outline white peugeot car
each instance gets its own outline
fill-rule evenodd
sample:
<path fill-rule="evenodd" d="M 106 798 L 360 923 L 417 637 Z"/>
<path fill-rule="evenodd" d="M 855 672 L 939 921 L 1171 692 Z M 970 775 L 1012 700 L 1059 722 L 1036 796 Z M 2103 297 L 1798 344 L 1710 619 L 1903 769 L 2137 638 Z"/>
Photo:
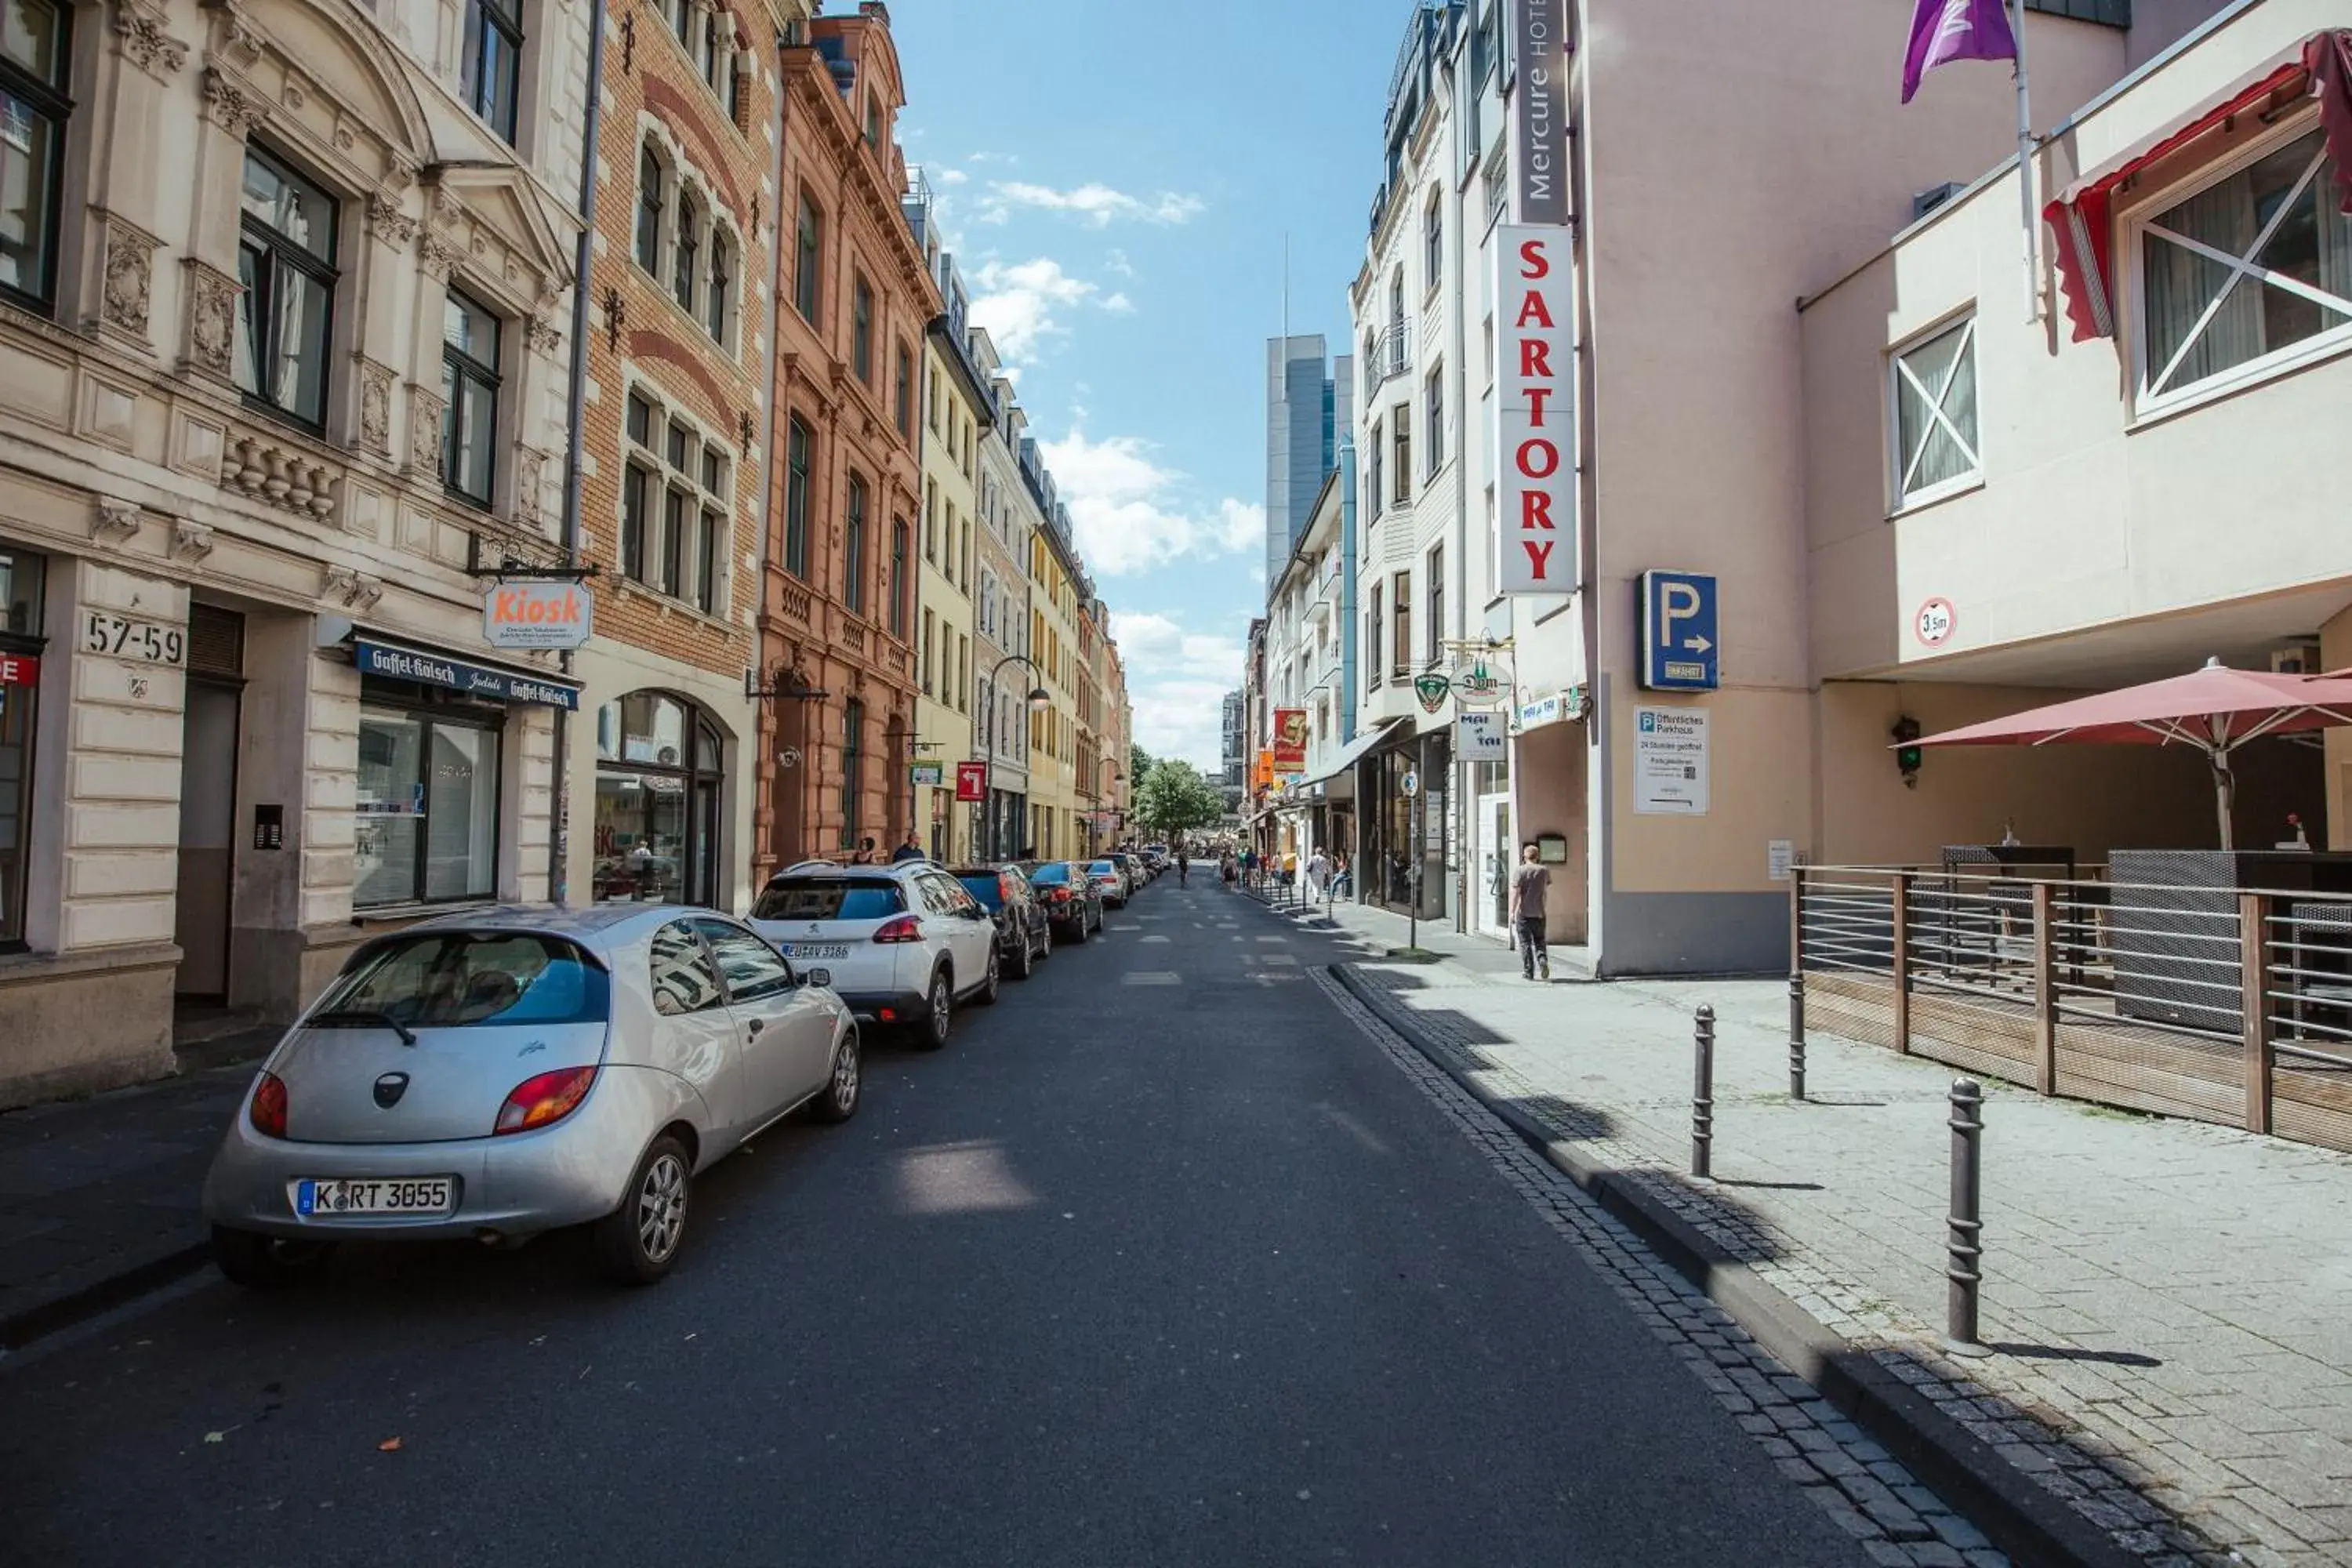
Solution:
<path fill-rule="evenodd" d="M 838 994 L 860 1021 L 916 1028 L 920 1044 L 934 1050 L 949 1042 L 954 1005 L 967 1000 L 984 1005 L 995 1002 L 1000 982 L 993 916 L 955 878 L 929 862 L 908 861 L 883 866 L 849 866 L 807 861 L 772 876 L 751 913 L 751 927 L 780 947 L 799 972 Z"/>

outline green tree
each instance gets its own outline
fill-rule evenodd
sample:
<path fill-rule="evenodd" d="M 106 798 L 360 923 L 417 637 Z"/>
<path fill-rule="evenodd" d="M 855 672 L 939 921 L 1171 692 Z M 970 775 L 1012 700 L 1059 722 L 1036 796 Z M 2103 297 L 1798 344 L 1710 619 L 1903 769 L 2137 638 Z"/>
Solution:
<path fill-rule="evenodd" d="M 1223 816 L 1224 806 L 1221 794 L 1208 784 L 1193 765 L 1181 760 L 1163 760 L 1153 764 L 1136 793 L 1134 817 L 1148 829 L 1165 836 L 1213 826 Z"/>
<path fill-rule="evenodd" d="M 1139 743 L 1131 742 L 1129 773 L 1131 790 L 1139 791 L 1144 780 L 1157 764 L 1157 761 Z"/>

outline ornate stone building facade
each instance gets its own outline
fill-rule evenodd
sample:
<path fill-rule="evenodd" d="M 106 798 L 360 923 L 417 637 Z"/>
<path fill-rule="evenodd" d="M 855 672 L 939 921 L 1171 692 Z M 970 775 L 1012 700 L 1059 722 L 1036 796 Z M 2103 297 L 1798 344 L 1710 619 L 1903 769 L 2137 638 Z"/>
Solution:
<path fill-rule="evenodd" d="M 372 929 L 452 900 L 547 896 L 555 718 L 578 698 L 544 657 L 489 650 L 471 560 L 551 557 L 559 511 L 588 23 L 584 5 L 467 4 L 366 7 L 349 0 L 17 0 L 1 71 L 16 118 L 0 282 L 0 1105 L 169 1070 L 175 1011 L 287 1016 Z"/>

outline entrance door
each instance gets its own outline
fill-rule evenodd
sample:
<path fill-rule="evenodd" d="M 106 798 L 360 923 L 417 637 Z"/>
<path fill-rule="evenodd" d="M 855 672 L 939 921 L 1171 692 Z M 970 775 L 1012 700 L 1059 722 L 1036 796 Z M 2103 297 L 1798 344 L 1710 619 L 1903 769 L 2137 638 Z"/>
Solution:
<path fill-rule="evenodd" d="M 189 680 L 184 721 L 174 939 L 183 953 L 174 991 L 189 998 L 224 998 L 226 991 L 235 821 L 236 767 L 239 726 L 239 693 L 235 688 Z"/>
<path fill-rule="evenodd" d="M 1477 797 L 1477 878 L 1473 889 L 1473 919 L 1475 928 L 1491 935 L 1507 936 L 1508 884 L 1513 861 L 1509 795 L 1491 795 Z"/>

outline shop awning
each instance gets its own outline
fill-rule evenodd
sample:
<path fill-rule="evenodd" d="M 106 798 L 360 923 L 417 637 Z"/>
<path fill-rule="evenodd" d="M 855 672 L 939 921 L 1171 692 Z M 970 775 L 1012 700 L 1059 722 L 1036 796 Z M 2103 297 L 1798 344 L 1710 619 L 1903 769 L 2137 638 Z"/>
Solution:
<path fill-rule="evenodd" d="M 2329 150 L 2336 161 L 2344 210 L 2352 214 L 2352 31 L 2321 32 L 2269 60 L 2210 103 L 2170 123 L 2084 174 L 2043 206 L 2043 215 L 2056 238 L 2053 254 L 2074 342 L 2115 335 L 2112 217 L 2114 194 L 2134 174 L 2232 121 L 2241 113 L 2319 92 Z"/>
<path fill-rule="evenodd" d="M 577 712 L 583 687 L 577 682 L 530 667 L 486 659 L 473 653 L 457 654 L 418 640 L 382 632 L 336 617 L 320 617 L 320 647 L 345 650 L 362 673 L 438 687 L 486 700 L 546 706 Z"/>
<path fill-rule="evenodd" d="M 1349 772 L 1366 755 L 1378 747 L 1402 720 L 1391 718 L 1380 721 L 1374 728 L 1360 734 L 1349 743 L 1326 769 L 1313 777 L 1302 782 L 1306 784 L 1320 784 Z"/>

